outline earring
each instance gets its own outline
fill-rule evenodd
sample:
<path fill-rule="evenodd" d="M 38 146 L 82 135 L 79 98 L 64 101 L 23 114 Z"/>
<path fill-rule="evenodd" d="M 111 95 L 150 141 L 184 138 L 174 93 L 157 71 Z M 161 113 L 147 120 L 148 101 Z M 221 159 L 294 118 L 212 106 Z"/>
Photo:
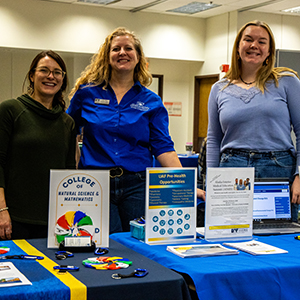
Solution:
<path fill-rule="evenodd" d="M 269 61 L 268 57 L 265 61 L 264 65 L 268 65 Z"/>
<path fill-rule="evenodd" d="M 27 88 L 27 93 L 28 95 L 32 95 L 32 94 L 34 90 L 33 85 L 30 84 Z"/>

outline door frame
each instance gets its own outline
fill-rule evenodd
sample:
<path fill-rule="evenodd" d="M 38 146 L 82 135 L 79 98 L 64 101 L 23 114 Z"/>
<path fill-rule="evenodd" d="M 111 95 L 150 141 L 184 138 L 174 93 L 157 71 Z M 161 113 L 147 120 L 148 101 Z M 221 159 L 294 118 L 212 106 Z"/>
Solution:
<path fill-rule="evenodd" d="M 158 88 L 157 86 L 158 92 L 158 94 L 161 98 L 163 102 L 163 87 L 164 75 L 160 74 L 152 74 L 153 79 L 154 78 L 158 78 Z"/>

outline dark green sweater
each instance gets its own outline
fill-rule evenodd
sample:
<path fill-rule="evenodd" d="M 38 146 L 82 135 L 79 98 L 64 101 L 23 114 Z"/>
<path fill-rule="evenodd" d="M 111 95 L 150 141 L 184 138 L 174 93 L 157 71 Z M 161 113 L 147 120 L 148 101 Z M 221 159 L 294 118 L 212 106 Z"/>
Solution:
<path fill-rule="evenodd" d="M 5 101 L 0 104 L 0 187 L 4 187 L 6 202 L 12 219 L 20 222 L 34 224 L 46 225 L 48 221 L 49 185 L 50 169 L 75 169 L 76 132 L 73 119 L 63 111 L 61 107 L 57 106 L 51 110 L 46 109 L 43 105 L 29 97 L 28 95 L 24 95 L 15 99 Z"/>

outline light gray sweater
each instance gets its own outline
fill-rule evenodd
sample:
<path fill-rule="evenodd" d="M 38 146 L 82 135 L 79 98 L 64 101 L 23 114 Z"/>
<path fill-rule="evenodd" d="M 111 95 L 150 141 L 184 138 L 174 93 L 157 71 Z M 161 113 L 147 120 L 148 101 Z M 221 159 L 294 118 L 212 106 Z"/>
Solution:
<path fill-rule="evenodd" d="M 219 167 L 220 153 L 226 149 L 243 149 L 260 151 L 264 152 L 271 151 L 279 151 L 292 150 L 295 154 L 295 149 L 291 137 L 291 124 L 296 135 L 297 157 L 297 166 L 300 166 L 300 82 L 298 78 L 294 76 L 284 76 L 279 79 L 279 85 L 277 88 L 274 82 L 267 83 L 265 92 L 263 94 L 258 88 L 254 87 L 247 90 L 233 84 L 231 84 L 224 89 L 222 88 L 229 82 L 224 79 L 214 84 L 211 90 L 208 106 L 209 121 L 207 139 L 207 167 Z"/>

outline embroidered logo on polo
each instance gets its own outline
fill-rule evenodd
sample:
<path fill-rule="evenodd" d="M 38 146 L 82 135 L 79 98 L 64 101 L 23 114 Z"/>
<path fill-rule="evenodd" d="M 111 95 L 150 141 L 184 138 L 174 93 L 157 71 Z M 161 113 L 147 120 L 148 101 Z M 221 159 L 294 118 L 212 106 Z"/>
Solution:
<path fill-rule="evenodd" d="M 144 106 L 144 103 L 139 101 L 136 102 L 138 103 L 131 104 L 130 107 L 134 109 L 136 109 L 142 111 L 148 111 L 149 109 L 149 107 Z"/>
<path fill-rule="evenodd" d="M 105 99 L 95 98 L 94 101 L 95 104 L 109 105 L 110 101 L 109 99 Z"/>

